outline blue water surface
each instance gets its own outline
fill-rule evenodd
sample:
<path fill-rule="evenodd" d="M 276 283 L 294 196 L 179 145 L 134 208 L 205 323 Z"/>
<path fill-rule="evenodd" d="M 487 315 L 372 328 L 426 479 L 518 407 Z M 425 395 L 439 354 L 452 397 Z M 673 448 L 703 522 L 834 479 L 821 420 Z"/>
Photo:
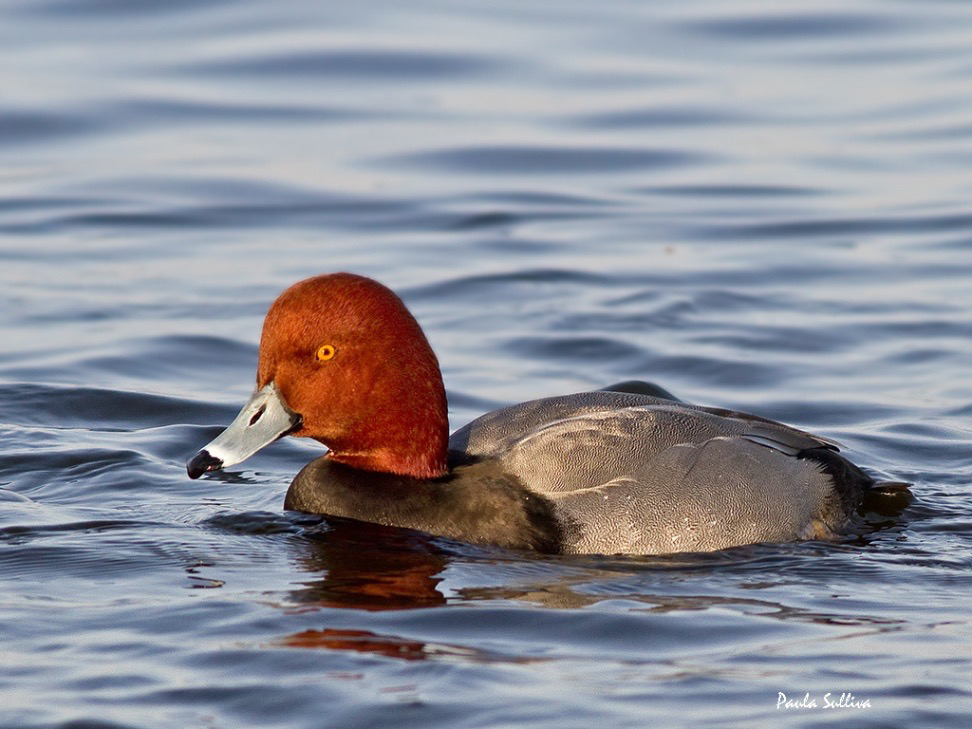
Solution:
<path fill-rule="evenodd" d="M 272 727 L 968 727 L 972 708 L 972 4 L 939 0 L 593 2 L 486 1 L 6 0 L 0 12 L 0 726 L 13 728 Z M 321 446 L 289 438 L 222 474 L 191 483 L 184 460 L 229 422 L 252 389 L 261 319 L 274 296 L 297 279 L 336 269 L 375 276 L 399 292 L 424 326 L 443 366 L 454 428 L 495 406 L 632 379 L 655 381 L 687 400 L 756 412 L 837 439 L 851 458 L 881 475 L 914 483 L 904 512 L 871 513 L 858 531 L 836 542 L 759 545 L 700 555 L 549 557 L 482 548 L 384 527 L 283 512 L 289 479 Z"/>

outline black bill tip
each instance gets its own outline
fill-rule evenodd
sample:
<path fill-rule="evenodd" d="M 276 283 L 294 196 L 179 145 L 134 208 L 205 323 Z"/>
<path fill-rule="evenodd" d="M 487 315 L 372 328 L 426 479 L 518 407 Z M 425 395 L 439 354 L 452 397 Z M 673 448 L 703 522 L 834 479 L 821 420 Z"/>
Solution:
<path fill-rule="evenodd" d="M 196 479 L 207 472 L 220 469 L 223 465 L 223 461 L 211 455 L 206 449 L 202 449 L 193 456 L 187 463 L 187 472 L 190 479 Z"/>

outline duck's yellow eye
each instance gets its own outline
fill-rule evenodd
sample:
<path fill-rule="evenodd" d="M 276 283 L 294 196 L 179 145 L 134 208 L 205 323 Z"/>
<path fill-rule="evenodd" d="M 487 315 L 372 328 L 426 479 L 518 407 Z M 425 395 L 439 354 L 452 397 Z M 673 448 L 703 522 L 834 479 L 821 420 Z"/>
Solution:
<path fill-rule="evenodd" d="M 327 344 L 319 348 L 316 353 L 316 359 L 319 361 L 326 361 L 332 359 L 336 354 L 336 349 L 333 345 Z"/>

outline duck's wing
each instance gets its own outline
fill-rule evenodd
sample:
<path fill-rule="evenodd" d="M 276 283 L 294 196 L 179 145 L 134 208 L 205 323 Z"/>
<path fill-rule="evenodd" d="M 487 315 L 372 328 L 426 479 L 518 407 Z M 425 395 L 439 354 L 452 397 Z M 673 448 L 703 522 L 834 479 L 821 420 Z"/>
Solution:
<path fill-rule="evenodd" d="M 586 413 L 549 422 L 505 443 L 505 449 L 486 454 L 500 461 L 504 469 L 522 480 L 531 490 L 544 494 L 572 492 L 585 489 L 621 478 L 641 478 L 643 474 L 653 470 L 652 462 L 663 451 L 682 444 L 702 444 L 715 438 L 730 438 L 760 446 L 754 453 L 778 453 L 793 457 L 805 449 L 829 447 L 825 442 L 809 434 L 773 422 L 720 415 L 666 401 L 660 404 L 640 405 Z"/>
<path fill-rule="evenodd" d="M 511 442 L 506 450 L 494 456 L 503 470 L 552 502 L 563 528 L 567 551 L 611 553 L 661 553 L 690 550 L 710 550 L 763 541 L 779 541 L 831 535 L 847 521 L 849 504 L 835 488 L 835 480 L 820 460 L 806 455 L 822 450 L 832 453 L 830 444 L 810 434 L 771 421 L 723 411 L 717 413 L 668 401 L 582 414 L 549 423 Z"/>
<path fill-rule="evenodd" d="M 565 551 L 580 553 L 628 553 L 655 554 L 718 549 L 765 541 L 777 541 L 831 536 L 848 518 L 834 494 L 832 481 L 816 461 L 794 458 L 741 437 L 715 437 L 700 443 L 680 443 L 660 451 L 633 473 L 621 475 L 595 486 L 547 494 L 562 525 Z"/>
<path fill-rule="evenodd" d="M 806 448 L 821 447 L 836 451 L 840 451 L 840 442 L 804 431 L 760 416 L 733 410 L 687 404 L 688 407 L 717 416 L 743 421 L 749 424 L 749 432 L 746 436 L 755 441 L 793 455 Z"/>

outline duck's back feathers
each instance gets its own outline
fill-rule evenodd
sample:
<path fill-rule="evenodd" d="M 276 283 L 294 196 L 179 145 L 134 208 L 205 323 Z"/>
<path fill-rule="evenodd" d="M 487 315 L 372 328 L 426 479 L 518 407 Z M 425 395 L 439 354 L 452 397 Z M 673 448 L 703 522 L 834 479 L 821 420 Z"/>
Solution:
<path fill-rule="evenodd" d="M 495 456 L 506 452 L 521 439 L 534 437 L 546 429 L 559 426 L 563 432 L 608 429 L 626 432 L 628 441 L 623 447 L 627 449 L 658 448 L 662 443 L 666 446 L 681 442 L 696 442 L 719 435 L 738 435 L 793 455 L 805 449 L 819 447 L 837 449 L 835 442 L 762 417 L 730 410 L 700 406 L 665 397 L 627 391 L 600 390 L 529 401 L 490 412 L 472 421 L 452 434 L 448 448 L 475 456 Z M 653 440 L 660 436 L 665 438 L 660 443 Z"/>

